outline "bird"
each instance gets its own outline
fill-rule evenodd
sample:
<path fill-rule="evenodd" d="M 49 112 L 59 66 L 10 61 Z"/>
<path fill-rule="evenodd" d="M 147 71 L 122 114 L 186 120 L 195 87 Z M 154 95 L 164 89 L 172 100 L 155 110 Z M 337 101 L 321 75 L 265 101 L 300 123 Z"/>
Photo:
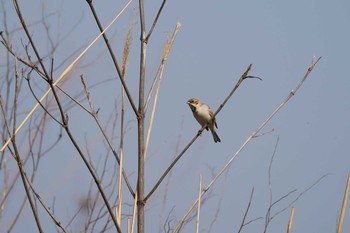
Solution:
<path fill-rule="evenodd" d="M 209 106 L 202 102 L 198 99 L 194 98 L 190 98 L 187 102 L 195 118 L 202 127 L 205 126 L 207 131 L 210 129 L 211 132 L 215 143 L 220 142 L 222 142 L 221 141 L 218 135 L 215 130 L 214 126 L 218 129 L 217 124 L 214 115 Z"/>

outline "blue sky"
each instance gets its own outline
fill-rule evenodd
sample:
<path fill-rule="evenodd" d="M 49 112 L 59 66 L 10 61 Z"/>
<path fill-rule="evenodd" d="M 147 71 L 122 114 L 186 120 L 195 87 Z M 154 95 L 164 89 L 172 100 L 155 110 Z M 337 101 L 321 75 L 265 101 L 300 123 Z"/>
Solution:
<path fill-rule="evenodd" d="M 158 232 L 162 210 L 162 200 L 167 189 L 168 195 L 164 209 L 165 217 L 169 212 L 175 222 L 180 219 L 197 196 L 199 173 L 203 176 L 204 186 L 219 171 L 246 139 L 282 101 L 299 82 L 307 70 L 313 56 L 323 56 L 299 91 L 261 132 L 274 131 L 251 141 L 216 184 L 203 206 L 201 214 L 200 232 L 237 232 L 253 187 L 255 191 L 248 220 L 265 216 L 269 201 L 268 170 L 270 161 L 277 139 L 279 140 L 272 169 L 273 201 L 293 190 L 298 190 L 279 203 L 272 212 L 282 209 L 323 175 L 330 174 L 305 194 L 294 204 L 295 210 L 293 232 L 333 232 L 336 226 L 350 164 L 348 135 L 350 135 L 350 79 L 348 68 L 350 49 L 349 43 L 350 5 L 349 1 L 255 1 L 212 0 L 190 1 L 179 0 L 167 2 L 148 45 L 146 76 L 146 86 L 149 88 L 161 60 L 165 43 L 178 21 L 182 24 L 165 67 L 146 166 L 146 192 L 150 189 L 171 161 L 177 147 L 180 151 L 196 133 L 199 127 L 186 103 L 189 98 L 195 97 L 202 100 L 215 110 L 226 97 L 248 65 L 254 64 L 250 74 L 261 77 L 264 81 L 252 80 L 245 81 L 217 117 L 219 135 L 223 143 L 215 144 L 210 134 L 205 131 L 175 167 L 168 186 L 162 185 L 147 202 L 146 223 L 147 232 Z M 63 139 L 56 149 L 46 156 L 39 170 L 36 183 L 47 203 L 57 202 L 56 213 L 65 224 L 77 208 L 77 200 L 85 195 L 89 187 L 90 177 L 67 139 Z M 44 13 L 56 13 L 50 18 L 50 33 L 66 35 L 55 55 L 55 64 L 65 64 L 55 71 L 57 77 L 73 58 L 65 59 L 76 51 L 80 51 L 99 34 L 85 1 L 62 1 L 53 3 L 45 2 Z M 85 56 L 63 86 L 73 95 L 82 91 L 78 75 L 83 74 L 89 86 L 104 80 L 107 82 L 90 90 L 96 108 L 100 109 L 99 116 L 105 125 L 116 106 L 120 106 L 120 85 L 102 39 Z M 68 110 L 73 132 L 83 146 L 87 145 L 95 160 L 104 154 L 105 148 L 94 122 L 78 106 Z M 125 36 L 137 10 L 137 2 L 133 2 L 129 8 L 107 33 L 120 61 Z M 133 96 L 137 100 L 139 64 L 139 23 L 136 17 L 126 81 Z M 129 175 L 136 170 L 136 121 L 131 108 L 127 104 L 126 115 L 128 122 L 125 150 L 126 161 L 125 168 Z M 93 1 L 103 24 L 107 25 L 123 6 L 124 2 L 108 1 Z M 22 2 L 22 11 L 29 23 L 41 18 L 41 0 L 29 3 Z M 291 206 L 286 211 L 276 217 L 269 226 L 268 232 L 286 231 Z M 43 36 L 43 26 L 34 26 L 29 29 L 43 54 L 50 45 Z M 161 1 L 145 1 L 146 11 L 146 24 L 148 30 Z M 14 232 L 21 232 L 29 226 L 36 230 L 28 208 Z M 258 220 L 245 227 L 244 232 L 263 232 L 264 220 Z M 11 4 L 7 3 L 9 27 L 16 28 L 19 24 Z M 20 40 L 26 40 L 22 33 L 12 39 L 16 50 L 21 51 Z M 22 111 L 29 110 L 35 101 L 31 98 L 23 99 Z M 52 130 L 47 143 L 57 138 L 58 126 L 51 121 Z M 342 232 L 350 232 L 349 206 Z M 195 224 L 192 220 L 182 232 L 194 232 Z M 12 202 L 23 196 L 20 185 Z M 130 175 L 132 185 L 136 184 L 136 175 Z M 118 147 L 120 138 L 114 138 L 113 143 Z M 1 48 L 1 64 L 4 63 L 3 48 Z M 66 34 L 80 20 L 73 32 Z M 78 224 L 73 227 L 73 232 L 80 229 Z M 215 213 L 219 207 L 218 217 L 215 221 Z M 7 229 L 3 220 L 1 229 Z M 78 181 L 82 188 L 75 188 Z"/>

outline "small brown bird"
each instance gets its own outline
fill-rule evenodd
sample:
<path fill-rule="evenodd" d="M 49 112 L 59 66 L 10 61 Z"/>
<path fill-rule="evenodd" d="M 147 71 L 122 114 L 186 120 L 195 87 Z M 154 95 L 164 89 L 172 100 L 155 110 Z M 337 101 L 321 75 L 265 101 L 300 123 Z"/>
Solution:
<path fill-rule="evenodd" d="M 213 118 L 213 113 L 210 109 L 208 105 L 205 104 L 199 100 L 194 98 L 192 98 L 187 101 L 187 103 L 191 109 L 194 116 L 201 126 L 207 125 L 206 130 L 210 129 L 211 132 L 215 143 L 220 142 L 222 142 L 221 141 L 215 130 L 214 126 L 218 129 L 217 124 L 215 118 Z"/>

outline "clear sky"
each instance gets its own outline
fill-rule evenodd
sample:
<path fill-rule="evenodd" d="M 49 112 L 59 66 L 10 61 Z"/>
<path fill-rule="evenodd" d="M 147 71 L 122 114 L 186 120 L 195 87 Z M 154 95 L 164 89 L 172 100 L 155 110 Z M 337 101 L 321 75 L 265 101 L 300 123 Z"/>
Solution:
<path fill-rule="evenodd" d="M 193 97 L 199 98 L 215 111 L 226 97 L 249 64 L 254 64 L 249 74 L 261 77 L 262 81 L 256 79 L 246 80 L 217 116 L 218 130 L 222 143 L 214 143 L 210 134 L 205 131 L 173 169 L 168 185 L 163 184 L 147 202 L 146 221 L 146 232 L 158 232 L 167 216 L 176 224 L 197 197 L 199 174 L 203 175 L 203 186 L 220 170 L 249 136 L 283 100 L 303 77 L 314 56 L 323 56 L 300 90 L 264 128 L 261 133 L 270 132 L 251 141 L 234 161 L 229 169 L 213 187 L 202 206 L 200 232 L 238 232 L 253 186 L 254 196 L 246 221 L 265 216 L 269 205 L 269 165 L 276 143 L 279 139 L 271 171 L 272 201 L 276 201 L 291 191 L 297 190 L 272 208 L 272 215 L 288 206 L 285 211 L 273 219 L 267 232 L 285 232 L 291 209 L 290 203 L 302 193 L 301 197 L 292 205 L 295 209 L 293 232 L 335 232 L 348 173 L 350 169 L 350 76 L 348 71 L 350 48 L 350 2 L 345 0 L 326 1 L 322 0 L 297 1 L 257 0 L 242 1 L 224 0 L 167 1 L 147 47 L 146 88 L 150 87 L 161 60 L 165 44 L 178 21 L 181 26 L 166 65 L 161 85 L 146 167 L 146 193 L 150 190 L 175 155 L 187 145 L 200 128 L 185 101 Z M 43 15 L 48 15 L 49 30 L 55 40 L 58 33 L 63 40 L 54 55 L 56 67 L 55 78 L 60 74 L 80 51 L 98 35 L 98 30 L 86 1 L 20 1 L 23 13 L 41 53 L 45 55 L 50 45 L 43 26 L 36 23 Z M 91 178 L 67 138 L 63 140 L 42 160 L 35 183 L 40 194 L 50 205 L 55 198 L 55 213 L 65 225 L 78 209 L 77 201 L 87 196 Z M 120 84 L 102 39 L 84 57 L 62 86 L 73 95 L 83 91 L 78 75 L 83 74 L 88 86 L 105 81 L 89 90 L 103 125 L 107 125 L 111 114 L 120 113 Z M 140 27 L 136 0 L 107 33 L 120 61 L 125 37 L 130 25 L 136 19 L 132 37 L 131 52 L 125 80 L 136 102 L 138 90 Z M 106 154 L 106 149 L 95 123 L 83 110 L 76 106 L 67 110 L 74 135 L 85 150 L 87 145 L 93 161 Z M 128 103 L 126 109 L 127 125 L 125 143 L 125 169 L 130 176 L 132 186 L 136 185 L 136 119 Z M 126 1 L 93 1 L 104 27 L 118 14 Z M 12 232 L 37 232 L 28 204 L 22 220 Z M 10 1 L 4 1 L 1 18 L 6 10 L 9 30 L 19 29 L 19 22 Z M 161 1 L 145 1 L 146 13 L 146 28 L 150 27 Z M 24 82 L 23 87 L 27 95 L 21 96 L 21 113 L 29 110 L 35 102 Z M 265 220 L 260 219 L 246 226 L 242 232 L 263 232 Z M 58 125 L 51 121 L 46 143 L 55 141 L 59 132 Z M 17 207 L 23 197 L 23 189 L 18 181 L 16 191 L 10 203 Z M 23 51 L 21 41 L 27 41 L 23 34 L 15 33 L 12 43 L 16 51 Z M 8 208 L 0 225 L 0 232 L 7 229 L 6 220 L 14 215 Z M 343 227 L 343 232 L 350 232 L 350 206 Z M 194 220 L 184 227 L 183 232 L 194 232 L 196 224 Z M 0 64 L 5 64 L 5 49 L 0 47 Z M 303 192 L 325 174 L 329 174 L 310 190 Z M 107 173 L 111 176 L 115 160 L 111 158 Z M 81 230 L 78 220 L 70 229 L 74 232 Z M 115 136 L 112 143 L 118 148 L 120 138 Z M 47 88 L 37 80 L 37 91 Z M 53 230 L 52 222 L 45 216 L 44 221 L 50 222 L 48 229 Z M 125 203 L 132 203 L 126 192 Z M 120 131 L 118 114 L 116 133 Z M 163 198 L 167 191 L 167 200 L 163 207 Z M 106 131 L 112 135 L 110 122 Z M 130 208 L 125 208 L 125 214 L 130 214 Z M 7 151 L 7 160 L 13 159 Z M 127 227 L 124 219 L 121 228 Z M 5 177 L 0 173 L 1 183 Z M 0 30 L 4 30 L 2 19 Z"/>

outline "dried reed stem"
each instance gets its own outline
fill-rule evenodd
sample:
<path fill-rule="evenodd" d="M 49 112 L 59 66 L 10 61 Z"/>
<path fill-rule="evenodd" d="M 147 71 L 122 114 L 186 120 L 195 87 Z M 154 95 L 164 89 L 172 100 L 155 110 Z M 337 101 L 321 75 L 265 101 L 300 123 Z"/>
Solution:
<path fill-rule="evenodd" d="M 130 233 L 134 233 L 134 229 L 136 217 L 137 204 L 138 194 L 136 191 L 135 195 L 133 207 L 133 211 L 132 220 Z"/>
<path fill-rule="evenodd" d="M 151 132 L 153 124 L 154 117 L 157 103 L 160 86 L 160 85 L 163 75 L 164 68 L 169 54 L 177 33 L 179 31 L 181 24 L 177 23 L 174 31 L 172 35 L 169 39 L 166 44 L 162 61 L 156 75 L 155 80 L 158 80 L 156 91 L 155 93 L 153 105 L 150 118 L 150 121 L 147 133 L 145 147 L 145 151 L 144 156 L 146 160 L 146 156 L 148 148 Z M 149 99 L 149 98 L 148 98 L 146 103 L 145 106 L 145 110 Z M 152 87 L 149 96 L 150 98 L 150 95 L 152 92 Z"/>
<path fill-rule="evenodd" d="M 196 225 L 196 233 L 200 232 L 199 231 L 199 227 L 200 215 L 201 199 L 202 185 L 202 176 L 200 173 L 199 182 L 198 198 L 199 202 L 198 200 L 197 210 Z"/>
<path fill-rule="evenodd" d="M 287 232 L 287 233 L 291 233 L 293 219 L 294 217 L 294 212 L 295 208 L 293 207 L 291 211 L 291 213 L 288 225 Z"/>
<path fill-rule="evenodd" d="M 341 212 L 337 229 L 337 233 L 341 233 L 343 222 L 345 214 L 347 203 L 349 191 L 350 185 L 350 172 L 349 172 L 346 186 L 344 194 L 343 201 L 342 205 Z"/>

